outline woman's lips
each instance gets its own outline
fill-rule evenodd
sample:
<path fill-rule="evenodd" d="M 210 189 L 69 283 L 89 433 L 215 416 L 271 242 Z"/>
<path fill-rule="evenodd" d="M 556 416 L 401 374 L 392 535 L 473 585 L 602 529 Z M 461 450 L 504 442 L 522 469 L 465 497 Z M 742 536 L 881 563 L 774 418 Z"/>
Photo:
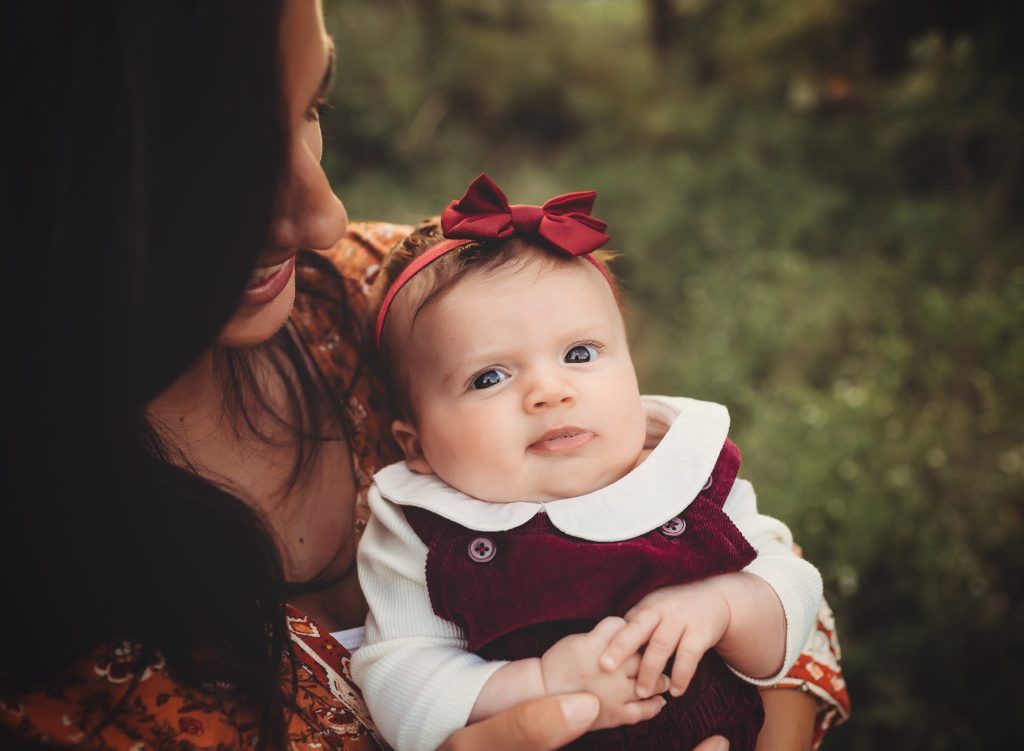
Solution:
<path fill-rule="evenodd" d="M 252 273 L 243 292 L 243 304 L 252 305 L 260 305 L 268 303 L 277 297 L 284 289 L 288 283 L 294 271 L 296 256 L 292 255 L 283 262 L 270 266 L 256 268 Z"/>
<path fill-rule="evenodd" d="M 588 430 L 573 426 L 567 426 L 550 430 L 529 446 L 530 450 L 542 453 L 556 453 L 578 449 L 590 443 L 595 437 L 594 433 Z"/>

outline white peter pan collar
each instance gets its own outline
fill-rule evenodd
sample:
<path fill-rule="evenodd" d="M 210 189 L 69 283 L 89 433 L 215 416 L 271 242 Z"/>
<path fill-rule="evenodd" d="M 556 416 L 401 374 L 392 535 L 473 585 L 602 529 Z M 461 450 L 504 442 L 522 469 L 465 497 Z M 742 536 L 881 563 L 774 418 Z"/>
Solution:
<path fill-rule="evenodd" d="M 711 474 L 728 434 L 729 412 L 723 405 L 681 397 L 643 396 L 642 401 L 647 414 L 649 444 L 661 439 L 642 463 L 615 483 L 584 495 L 542 503 L 534 502 L 492 503 L 470 497 L 431 475 L 415 474 L 401 462 L 386 467 L 375 474 L 374 481 L 381 494 L 393 503 L 422 508 L 473 530 L 494 532 L 512 529 L 524 524 L 540 512 L 546 512 L 556 528 L 571 536 L 598 542 L 619 541 L 634 538 L 660 526 L 686 508 L 702 489 Z"/>

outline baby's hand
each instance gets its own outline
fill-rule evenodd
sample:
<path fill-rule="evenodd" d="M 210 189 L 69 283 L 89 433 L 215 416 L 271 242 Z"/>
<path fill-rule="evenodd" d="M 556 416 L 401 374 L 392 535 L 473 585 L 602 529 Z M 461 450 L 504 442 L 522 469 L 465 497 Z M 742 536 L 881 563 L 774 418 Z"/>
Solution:
<path fill-rule="evenodd" d="M 651 695 L 667 690 L 669 681 L 665 675 L 650 681 L 651 692 L 639 699 L 636 679 L 641 659 L 635 648 L 631 655 L 624 655 L 614 668 L 602 669 L 597 659 L 610 647 L 613 637 L 625 630 L 626 623 L 622 618 L 610 617 L 603 620 L 589 633 L 571 635 L 558 641 L 541 658 L 541 672 L 545 690 L 548 695 L 585 691 L 595 694 L 600 700 L 600 712 L 591 730 L 633 724 L 654 717 L 666 703 L 663 697 Z"/>
<path fill-rule="evenodd" d="M 674 655 L 675 659 L 671 675 L 670 694 L 680 696 L 685 692 L 703 655 L 720 641 L 729 626 L 730 611 L 727 599 L 715 584 L 716 576 L 702 581 L 658 589 L 644 597 L 624 616 L 627 624 L 616 633 L 600 661 L 603 670 L 615 671 L 646 644 L 636 681 L 637 697 L 646 698 L 662 690 L 660 684 L 668 659 Z"/>

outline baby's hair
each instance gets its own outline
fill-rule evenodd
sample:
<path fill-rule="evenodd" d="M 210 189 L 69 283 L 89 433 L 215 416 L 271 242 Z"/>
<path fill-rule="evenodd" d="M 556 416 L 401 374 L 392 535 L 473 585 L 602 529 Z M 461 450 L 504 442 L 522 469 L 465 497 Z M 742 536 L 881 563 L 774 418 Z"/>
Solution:
<path fill-rule="evenodd" d="M 587 262 L 549 245 L 541 238 L 514 238 L 471 242 L 442 255 L 420 271 L 402 287 L 401 295 L 393 302 L 383 330 L 377 358 L 379 366 L 405 419 L 414 419 L 408 397 L 408 384 L 405 372 L 394 348 L 395 340 L 393 329 L 396 319 L 407 320 L 412 324 L 424 309 L 441 298 L 461 280 L 473 271 L 491 271 L 501 268 L 521 268 L 537 262 L 552 265 L 564 265 Z M 384 259 L 371 295 L 372 313 L 368 320 L 375 323 L 380 305 L 392 284 L 409 264 L 423 253 L 444 240 L 439 217 L 433 217 L 426 220 L 393 246 Z M 593 255 L 604 264 L 615 256 L 610 251 L 596 251 Z M 396 309 L 407 311 L 411 305 L 412 315 L 406 319 L 395 315 Z M 617 300 L 622 300 L 616 285 L 613 289 Z"/>

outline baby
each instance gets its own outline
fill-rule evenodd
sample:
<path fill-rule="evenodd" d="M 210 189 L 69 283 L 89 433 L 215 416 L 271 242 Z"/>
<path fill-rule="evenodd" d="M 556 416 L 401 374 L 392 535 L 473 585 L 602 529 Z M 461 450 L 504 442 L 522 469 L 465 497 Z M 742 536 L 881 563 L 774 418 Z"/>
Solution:
<path fill-rule="evenodd" d="M 729 413 L 721 405 L 684 398 L 640 396 L 614 282 L 593 251 L 607 241 L 604 223 L 590 216 L 593 192 L 556 197 L 542 207 L 509 205 L 503 193 L 482 174 L 436 223 L 424 224 L 397 246 L 385 260 L 375 336 L 404 418 L 392 426 L 406 460 L 377 472 L 370 496 L 372 517 L 359 549 L 359 577 L 370 607 L 366 644 L 352 657 L 352 671 L 385 738 L 398 749 L 433 749 L 460 726 L 486 718 L 528 698 L 589 690 L 602 702 L 595 729 L 572 746 L 583 748 L 689 749 L 710 735 L 726 735 L 733 749 L 753 749 L 763 716 L 756 686 L 774 683 L 789 669 L 810 633 L 822 593 L 818 571 L 791 553 L 791 537 L 783 524 L 758 514 L 750 483 L 736 479 L 740 453 L 728 439 Z"/>

